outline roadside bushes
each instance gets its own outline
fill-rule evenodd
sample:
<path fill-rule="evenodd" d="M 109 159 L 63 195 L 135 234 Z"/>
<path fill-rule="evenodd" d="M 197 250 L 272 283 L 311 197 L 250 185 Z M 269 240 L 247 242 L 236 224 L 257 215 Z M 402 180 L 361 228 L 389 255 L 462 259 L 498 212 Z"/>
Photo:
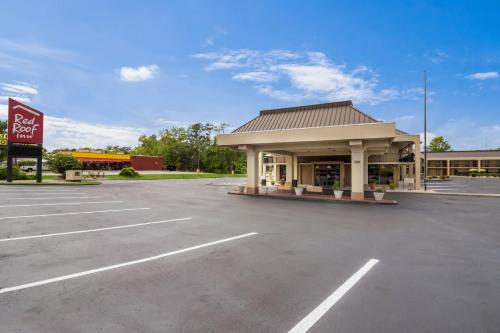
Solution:
<path fill-rule="evenodd" d="M 132 167 L 126 167 L 120 170 L 119 176 L 121 176 L 131 178 L 135 178 L 140 176 L 140 174 Z"/>
<path fill-rule="evenodd" d="M 81 170 L 82 166 L 80 162 L 75 158 L 72 155 L 60 153 L 52 154 L 47 156 L 47 165 L 50 171 L 64 175 L 67 170 Z"/>
<path fill-rule="evenodd" d="M 26 180 L 31 178 L 18 168 L 14 166 L 12 171 L 13 175 L 12 180 Z M 6 180 L 7 172 L 7 168 L 5 167 L 0 167 L 0 180 Z"/>

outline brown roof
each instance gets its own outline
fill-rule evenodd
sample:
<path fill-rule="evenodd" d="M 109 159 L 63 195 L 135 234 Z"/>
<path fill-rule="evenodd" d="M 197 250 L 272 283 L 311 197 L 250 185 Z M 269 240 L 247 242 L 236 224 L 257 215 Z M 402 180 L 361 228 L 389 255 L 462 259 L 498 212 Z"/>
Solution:
<path fill-rule="evenodd" d="M 346 125 L 372 123 L 379 122 L 376 119 L 362 112 L 354 107 L 351 101 L 341 101 L 337 102 L 303 106 L 266 110 L 262 110 L 258 116 L 240 127 L 233 131 L 233 133 L 263 131 L 318 127 L 324 127 Z M 407 134 L 403 132 L 400 134 Z"/>

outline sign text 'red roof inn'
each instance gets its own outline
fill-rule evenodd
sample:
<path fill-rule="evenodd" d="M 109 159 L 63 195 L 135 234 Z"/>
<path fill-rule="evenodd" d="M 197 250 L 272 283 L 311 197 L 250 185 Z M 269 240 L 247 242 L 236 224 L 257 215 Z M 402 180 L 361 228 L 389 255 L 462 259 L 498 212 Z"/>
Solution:
<path fill-rule="evenodd" d="M 8 128 L 7 133 L 8 141 L 14 143 L 41 144 L 43 143 L 43 120 L 44 116 L 42 112 L 28 106 L 13 99 L 9 99 L 8 120 Z"/>

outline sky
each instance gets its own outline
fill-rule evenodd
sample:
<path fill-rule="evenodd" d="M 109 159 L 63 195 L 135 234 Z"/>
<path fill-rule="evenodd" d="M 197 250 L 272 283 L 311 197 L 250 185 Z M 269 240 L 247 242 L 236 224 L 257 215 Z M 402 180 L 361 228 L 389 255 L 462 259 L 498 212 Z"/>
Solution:
<path fill-rule="evenodd" d="M 13 97 L 45 113 L 45 144 L 47 148 L 103 147 L 107 145 L 135 146 L 141 134 L 154 134 L 169 126 L 187 126 L 194 122 L 228 123 L 230 130 L 253 118 L 263 109 L 330 102 L 350 99 L 358 108 L 382 121 L 395 122 L 399 129 L 416 134 L 423 133 L 423 71 L 428 71 L 428 136 L 444 135 L 454 150 L 500 148 L 500 3 L 496 1 L 233 1 L 89 1 L 4 1 L 0 13 L 0 118 L 6 118 L 7 98 Z"/>

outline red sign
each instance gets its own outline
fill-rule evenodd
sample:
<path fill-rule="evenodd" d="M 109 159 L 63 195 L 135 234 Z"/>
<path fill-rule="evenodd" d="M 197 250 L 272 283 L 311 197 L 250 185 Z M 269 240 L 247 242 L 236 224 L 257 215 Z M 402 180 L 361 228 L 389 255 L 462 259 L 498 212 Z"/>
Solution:
<path fill-rule="evenodd" d="M 44 117 L 43 113 L 13 99 L 9 98 L 8 119 L 8 127 L 7 136 L 9 142 L 35 144 L 43 144 L 43 121 Z"/>

